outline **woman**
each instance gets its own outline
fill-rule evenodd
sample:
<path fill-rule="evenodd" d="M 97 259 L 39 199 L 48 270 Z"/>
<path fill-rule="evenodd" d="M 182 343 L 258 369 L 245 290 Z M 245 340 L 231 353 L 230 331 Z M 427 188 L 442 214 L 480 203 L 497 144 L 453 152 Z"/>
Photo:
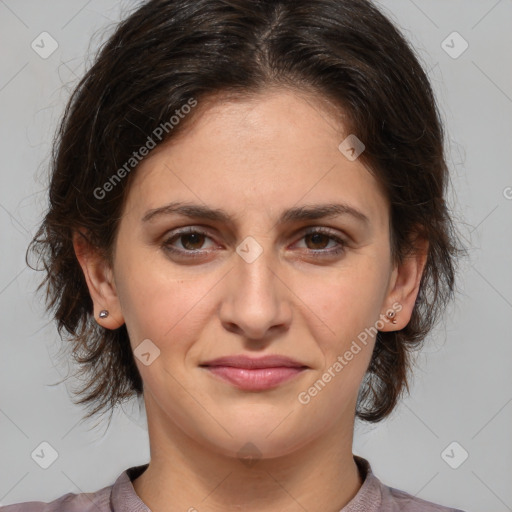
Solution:
<path fill-rule="evenodd" d="M 207 511 L 454 511 L 384 485 L 373 473 L 367 459 L 351 454 L 355 418 L 375 423 L 390 415 L 407 386 L 411 350 L 420 347 L 454 293 L 455 259 L 461 251 L 445 201 L 448 173 L 443 150 L 443 132 L 430 82 L 401 33 L 367 0 L 151 0 L 140 7 L 119 25 L 70 99 L 55 146 L 49 210 L 29 249 L 39 252 L 45 264 L 49 308 L 53 308 L 60 332 L 65 328 L 87 384 L 78 392 L 91 417 L 136 394 L 143 396 L 147 413 L 151 456 L 150 463 L 125 470 L 114 484 L 91 494 L 65 495 L 48 505 L 36 503 L 7 506 L 5 512 L 24 510 Z"/>

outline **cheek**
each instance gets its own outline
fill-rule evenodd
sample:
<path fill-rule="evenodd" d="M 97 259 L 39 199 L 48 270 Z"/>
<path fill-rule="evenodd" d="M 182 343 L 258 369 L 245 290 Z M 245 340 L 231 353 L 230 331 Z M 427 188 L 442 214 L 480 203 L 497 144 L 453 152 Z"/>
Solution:
<path fill-rule="evenodd" d="M 379 318 L 385 291 L 386 277 L 384 270 L 375 263 L 371 264 L 367 258 L 361 258 L 361 264 L 353 265 L 348 265 L 317 279 L 310 276 L 305 276 L 297 282 L 294 291 L 307 307 L 305 309 L 309 318 L 320 326 L 317 328 L 326 333 L 321 337 L 327 340 L 337 340 L 333 348 L 342 349 L 345 343 L 354 338 L 365 329 L 374 325 Z"/>
<path fill-rule="evenodd" d="M 201 314 L 201 304 L 208 304 L 208 291 L 216 284 L 213 276 L 205 276 L 195 279 L 183 275 L 176 266 L 166 262 L 159 256 L 152 259 L 142 252 L 140 256 L 133 254 L 118 262 L 118 281 L 117 292 L 133 349 L 143 340 L 149 339 L 165 354 L 168 345 L 172 345 L 174 354 L 180 353 L 180 347 L 184 349 L 188 341 L 195 338 L 194 326 L 201 327 L 197 319 Z"/>

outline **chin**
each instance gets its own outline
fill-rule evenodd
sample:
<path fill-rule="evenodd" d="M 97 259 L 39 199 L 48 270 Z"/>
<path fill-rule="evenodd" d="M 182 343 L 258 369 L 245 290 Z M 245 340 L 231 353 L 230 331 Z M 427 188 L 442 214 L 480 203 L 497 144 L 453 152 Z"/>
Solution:
<path fill-rule="evenodd" d="M 207 441 L 209 449 L 223 456 L 245 460 L 269 459 L 286 456 L 300 448 L 307 443 L 311 436 L 298 436 L 299 432 L 295 431 L 293 436 L 288 428 L 282 428 L 282 425 L 273 432 L 267 428 L 270 423 L 266 423 L 265 428 L 261 428 L 261 425 L 254 425 L 249 429 L 244 426 L 236 427 L 232 425 L 227 429 L 232 437 L 227 435 L 220 438 L 209 437 Z M 279 425 L 278 421 L 275 425 Z"/>

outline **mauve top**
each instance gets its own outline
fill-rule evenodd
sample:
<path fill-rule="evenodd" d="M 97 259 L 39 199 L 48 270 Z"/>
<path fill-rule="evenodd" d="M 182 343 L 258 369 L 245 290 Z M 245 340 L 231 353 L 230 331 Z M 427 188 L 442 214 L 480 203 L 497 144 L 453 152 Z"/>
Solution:
<path fill-rule="evenodd" d="M 143 473 L 149 464 L 128 468 L 117 479 L 114 484 L 92 493 L 84 493 L 78 494 L 68 493 L 49 503 L 37 502 L 28 502 L 4 506 L 0 508 L 1 512 L 151 512 L 135 492 L 132 481 Z M 403 491 L 398 490 L 385 485 L 374 475 L 368 461 L 360 456 L 353 455 L 364 482 L 357 494 L 340 512 L 397 512 L 401 511 L 414 512 L 465 512 L 461 510 L 442 506 L 413 496 Z"/>

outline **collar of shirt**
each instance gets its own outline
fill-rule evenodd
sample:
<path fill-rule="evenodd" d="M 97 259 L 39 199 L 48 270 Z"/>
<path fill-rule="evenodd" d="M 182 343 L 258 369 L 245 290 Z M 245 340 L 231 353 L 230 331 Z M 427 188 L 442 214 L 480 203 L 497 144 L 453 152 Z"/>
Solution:
<path fill-rule="evenodd" d="M 354 455 L 354 459 L 357 465 L 363 480 L 363 484 L 356 495 L 340 512 L 379 512 L 382 499 L 380 482 L 373 473 L 369 462 L 364 458 Z M 113 512 L 119 512 L 128 510 L 131 512 L 151 512 L 135 492 L 132 482 L 147 469 L 148 464 L 128 468 L 116 480 L 111 489 L 111 506 Z"/>

